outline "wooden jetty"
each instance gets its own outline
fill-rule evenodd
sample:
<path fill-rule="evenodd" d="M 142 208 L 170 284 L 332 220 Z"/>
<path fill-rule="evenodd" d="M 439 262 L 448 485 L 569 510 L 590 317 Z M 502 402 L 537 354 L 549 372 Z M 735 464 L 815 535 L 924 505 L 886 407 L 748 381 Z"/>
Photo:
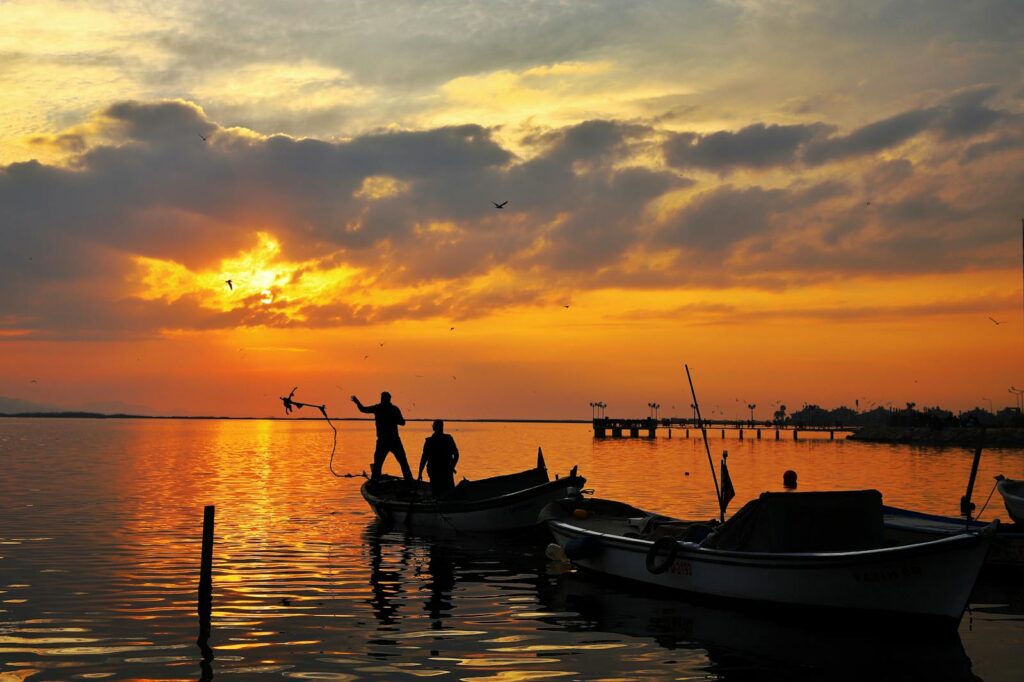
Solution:
<path fill-rule="evenodd" d="M 690 430 L 696 430 L 698 436 L 701 430 L 694 420 L 641 418 L 642 419 L 620 419 L 599 417 L 592 420 L 594 437 L 601 439 L 609 437 L 616 438 L 628 437 L 633 438 L 645 437 L 650 439 L 656 437 L 658 429 L 665 429 L 671 439 L 673 428 L 682 431 L 684 438 L 690 438 Z M 774 433 L 774 440 L 781 440 L 782 432 L 790 432 L 793 440 L 799 440 L 800 432 L 827 432 L 830 440 L 835 440 L 835 433 L 854 433 L 858 427 L 837 425 L 826 426 L 791 424 L 774 424 L 770 422 L 757 422 L 730 420 L 707 420 L 704 424 L 709 438 L 717 431 L 724 440 L 727 431 L 736 431 L 740 440 L 745 439 L 745 433 L 758 440 L 762 439 L 763 432 Z"/>

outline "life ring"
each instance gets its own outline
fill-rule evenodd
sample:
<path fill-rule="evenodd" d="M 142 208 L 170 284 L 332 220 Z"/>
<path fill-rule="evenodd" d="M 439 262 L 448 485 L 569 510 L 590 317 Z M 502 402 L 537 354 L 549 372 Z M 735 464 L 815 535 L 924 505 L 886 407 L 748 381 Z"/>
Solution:
<path fill-rule="evenodd" d="M 665 572 L 674 563 L 679 549 L 678 542 L 675 538 L 667 537 L 661 537 L 654 542 L 648 551 L 646 557 L 646 567 L 649 572 L 655 574 L 660 574 Z"/>

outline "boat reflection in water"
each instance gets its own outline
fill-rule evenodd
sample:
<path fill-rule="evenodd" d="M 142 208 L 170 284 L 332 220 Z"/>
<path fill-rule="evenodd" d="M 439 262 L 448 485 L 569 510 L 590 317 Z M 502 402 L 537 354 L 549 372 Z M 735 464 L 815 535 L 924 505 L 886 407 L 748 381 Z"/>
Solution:
<path fill-rule="evenodd" d="M 977 682 L 957 631 L 947 628 L 918 631 L 889 628 L 881 620 L 873 627 L 862 620 L 849 624 L 838 615 L 835 621 L 811 620 L 797 621 L 791 613 L 781 617 L 755 612 L 686 601 L 679 598 L 666 599 L 641 586 L 626 592 L 593 577 L 566 573 L 548 595 L 550 609 L 580 614 L 578 619 L 553 619 L 551 624 L 594 633 L 615 633 L 638 638 L 649 638 L 667 649 L 704 649 L 710 662 L 706 670 L 726 680 L 933 680 Z"/>
<path fill-rule="evenodd" d="M 884 622 L 848 624 L 839 617 L 830 622 L 828 613 L 817 613 L 809 620 L 705 602 L 694 602 L 571 572 L 548 562 L 539 544 L 523 540 L 445 535 L 427 536 L 386 529 L 375 522 L 363 533 L 370 560 L 370 605 L 377 622 L 376 632 L 368 632 L 367 653 L 377 661 L 389 661 L 392 670 L 425 675 L 442 675 L 444 670 L 461 678 L 532 679 L 565 678 L 670 679 L 713 676 L 721 680 L 935 680 L 977 682 L 958 634 L 951 628 L 923 631 L 886 629 Z"/>

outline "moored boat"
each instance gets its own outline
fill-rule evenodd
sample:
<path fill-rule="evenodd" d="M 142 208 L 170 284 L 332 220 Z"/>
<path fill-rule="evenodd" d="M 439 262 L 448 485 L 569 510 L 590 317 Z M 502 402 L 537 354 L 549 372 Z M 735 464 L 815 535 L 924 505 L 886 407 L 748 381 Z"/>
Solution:
<path fill-rule="evenodd" d="M 887 546 L 883 535 L 881 493 L 872 490 L 799 493 L 763 493 L 720 526 L 689 522 L 659 516 L 615 501 L 573 498 L 550 504 L 541 514 L 558 543 L 577 567 L 677 591 L 791 607 L 812 607 L 957 622 L 961 618 L 998 522 L 950 537 L 926 542 Z"/>
<path fill-rule="evenodd" d="M 473 481 L 461 480 L 452 493 L 439 499 L 433 496 L 429 483 L 385 475 L 379 481 L 363 483 L 360 493 L 382 521 L 389 524 L 472 533 L 480 533 L 528 529 L 537 525 L 539 512 L 549 503 L 565 497 L 571 489 L 580 490 L 586 482 L 574 466 L 567 476 L 550 479 L 542 456 L 539 452 L 537 467 L 522 472 Z"/>
<path fill-rule="evenodd" d="M 997 487 L 1004 501 L 1004 506 L 1011 517 L 1017 524 L 1024 524 L 1024 480 L 1014 480 L 999 476 L 997 479 Z"/>
<path fill-rule="evenodd" d="M 899 544 L 922 542 L 955 536 L 967 532 L 979 532 L 989 523 L 970 519 L 924 513 L 885 505 L 883 509 L 884 530 L 887 541 Z M 1024 567 L 1024 526 L 1018 523 L 1000 523 L 993 537 L 990 549 L 985 559 L 985 567 Z"/>

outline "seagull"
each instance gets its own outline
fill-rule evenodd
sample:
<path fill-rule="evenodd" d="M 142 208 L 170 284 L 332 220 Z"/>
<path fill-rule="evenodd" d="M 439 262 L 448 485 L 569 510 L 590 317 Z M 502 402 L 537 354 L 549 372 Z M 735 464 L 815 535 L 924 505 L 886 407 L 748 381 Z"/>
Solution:
<path fill-rule="evenodd" d="M 508 199 L 500 204 L 496 202 L 492 202 L 496 209 L 503 209 L 508 202 Z"/>
<path fill-rule="evenodd" d="M 458 378 L 454 375 L 452 375 L 452 379 L 455 380 Z"/>
<path fill-rule="evenodd" d="M 450 331 L 454 331 L 455 329 L 455 327 L 450 327 Z"/>
<path fill-rule="evenodd" d="M 364 358 L 363 359 L 365 360 L 369 358 L 369 355 L 364 355 Z"/>
<path fill-rule="evenodd" d="M 383 347 L 385 344 L 385 342 L 380 342 L 379 345 L 379 347 Z"/>
<path fill-rule="evenodd" d="M 199 135 L 198 133 L 199 137 L 205 142 L 209 139 L 208 138 L 207 136 L 203 136 L 200 132 Z"/>
<path fill-rule="evenodd" d="M 233 281 L 230 279 L 224 281 L 229 286 L 229 290 L 233 290 Z"/>
<path fill-rule="evenodd" d="M 563 308 L 569 309 L 570 307 L 570 305 L 568 304 L 564 304 Z"/>
<path fill-rule="evenodd" d="M 33 379 L 29 381 L 29 382 L 34 384 L 39 382 L 35 379 Z"/>
<path fill-rule="evenodd" d="M 999 325 L 1003 323 L 1003 321 L 999 321 L 989 316 L 988 319 L 992 321 L 995 325 Z"/>

